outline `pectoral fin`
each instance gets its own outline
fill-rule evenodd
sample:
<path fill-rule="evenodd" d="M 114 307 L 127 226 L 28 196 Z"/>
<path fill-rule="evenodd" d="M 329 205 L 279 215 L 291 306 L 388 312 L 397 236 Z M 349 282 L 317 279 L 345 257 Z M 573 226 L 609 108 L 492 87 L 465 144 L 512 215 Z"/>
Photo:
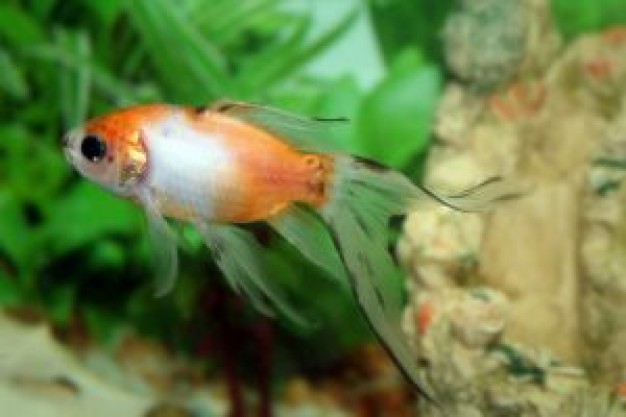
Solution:
<path fill-rule="evenodd" d="M 149 235 L 155 273 L 155 296 L 163 296 L 170 292 L 173 288 L 178 274 L 178 254 L 176 240 L 176 236 L 160 212 L 151 195 L 147 191 L 138 196 L 144 207 L 149 227 Z"/>

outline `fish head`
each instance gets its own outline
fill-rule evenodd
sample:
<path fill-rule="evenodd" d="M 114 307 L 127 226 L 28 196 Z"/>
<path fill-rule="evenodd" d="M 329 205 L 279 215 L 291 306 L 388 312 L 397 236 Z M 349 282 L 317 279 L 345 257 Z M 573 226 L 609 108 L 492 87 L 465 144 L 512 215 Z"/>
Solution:
<path fill-rule="evenodd" d="M 63 138 L 62 143 L 67 160 L 80 174 L 107 189 L 117 194 L 128 196 L 132 195 L 147 173 L 148 167 L 148 155 L 142 132 L 144 125 L 155 116 L 155 109 L 151 107 L 135 107 L 112 113 L 89 121 L 83 125 L 68 132 Z"/>

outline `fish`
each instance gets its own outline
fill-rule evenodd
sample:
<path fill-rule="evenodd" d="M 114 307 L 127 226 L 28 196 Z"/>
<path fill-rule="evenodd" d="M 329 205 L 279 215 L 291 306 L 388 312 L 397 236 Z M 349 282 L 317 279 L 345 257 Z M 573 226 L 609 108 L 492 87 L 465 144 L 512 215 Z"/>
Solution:
<path fill-rule="evenodd" d="M 344 119 L 308 118 L 258 104 L 224 100 L 205 106 L 182 106 L 158 103 L 132 106 L 97 117 L 70 131 L 62 139 L 64 152 L 69 162 L 80 174 L 121 197 L 136 201 L 145 212 L 155 253 L 157 295 L 167 294 L 174 285 L 178 268 L 176 236 L 167 219 L 189 223 L 195 226 L 230 286 L 239 293 L 243 293 L 259 311 L 271 316 L 277 310 L 295 321 L 303 320 L 297 308 L 291 305 L 263 262 L 263 247 L 244 225 L 256 222 L 265 222 L 310 261 L 331 276 L 340 288 L 349 290 L 374 333 L 407 379 L 423 396 L 435 402 L 435 394 L 422 378 L 416 358 L 400 328 L 404 298 L 384 284 L 397 271 L 388 247 L 388 224 L 391 217 L 406 215 L 428 198 L 462 211 L 478 211 L 512 195 L 498 176 L 455 195 L 442 195 L 410 181 L 406 176 L 375 161 L 341 152 L 326 137 L 329 124 L 344 123 Z"/>

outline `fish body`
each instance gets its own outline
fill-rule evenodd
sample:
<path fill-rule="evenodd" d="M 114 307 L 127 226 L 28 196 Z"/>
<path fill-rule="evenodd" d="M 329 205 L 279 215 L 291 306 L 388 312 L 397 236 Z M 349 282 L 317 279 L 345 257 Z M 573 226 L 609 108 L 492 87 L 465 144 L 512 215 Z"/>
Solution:
<path fill-rule="evenodd" d="M 94 119 L 64 136 L 64 150 L 69 161 L 81 174 L 120 196 L 134 200 L 145 209 L 155 253 L 158 293 L 167 293 L 174 284 L 178 266 L 176 240 L 166 221 L 167 217 L 194 224 L 232 287 L 248 296 L 255 307 L 268 314 L 278 310 L 296 321 L 301 319 L 297 308 L 289 304 L 263 263 L 263 248 L 241 224 L 264 220 L 307 258 L 334 278 L 338 285 L 350 289 L 373 330 L 406 377 L 428 398 L 435 399 L 421 379 L 415 359 L 400 329 L 403 297 L 394 293 L 384 281 L 394 275 L 395 266 L 387 250 L 387 230 L 389 217 L 409 213 L 423 198 L 432 198 L 459 209 L 472 210 L 486 202 L 475 195 L 485 191 L 489 201 L 500 200 L 505 193 L 498 189 L 498 181 L 491 180 L 456 196 L 444 197 L 414 184 L 401 174 L 374 162 L 332 151 L 320 133 L 325 122 L 302 118 L 270 108 L 240 102 L 219 102 L 203 109 L 159 104 L 130 107 Z"/>
<path fill-rule="evenodd" d="M 222 222 L 243 223 L 267 219 L 276 214 L 291 203 L 300 202 L 320 207 L 327 197 L 325 189 L 332 170 L 332 160 L 326 156 L 303 152 L 288 143 L 253 125 L 215 111 L 162 105 L 147 105 L 128 109 L 90 121 L 83 130 L 106 142 L 114 159 L 104 159 L 103 164 L 119 164 L 116 169 L 121 172 L 132 157 L 124 154 L 131 152 L 143 154 L 147 164 L 140 177 L 141 186 L 149 188 L 159 209 L 165 216 L 187 221 L 198 219 Z M 77 145 L 72 159 L 80 161 Z"/>

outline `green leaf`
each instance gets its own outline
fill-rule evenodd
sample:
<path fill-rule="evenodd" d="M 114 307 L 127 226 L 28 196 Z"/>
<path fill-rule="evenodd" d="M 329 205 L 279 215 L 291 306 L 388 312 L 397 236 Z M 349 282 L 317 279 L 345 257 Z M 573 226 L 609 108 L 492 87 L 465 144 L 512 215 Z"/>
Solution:
<path fill-rule="evenodd" d="M 294 44 L 293 40 L 289 41 L 273 58 L 262 66 L 258 65 L 253 67 L 254 75 L 247 71 L 245 78 L 248 78 L 248 84 L 251 88 L 258 89 L 268 88 L 274 84 L 279 82 L 283 82 L 285 78 L 290 76 L 343 36 L 356 20 L 358 13 L 354 11 L 342 19 L 335 25 L 311 42 L 294 49 Z"/>
<path fill-rule="evenodd" d="M 358 120 L 359 137 L 363 142 L 363 146 L 369 156 L 397 168 L 402 167 L 427 147 L 430 139 L 431 127 L 442 85 L 442 76 L 437 67 L 423 62 L 421 55 L 413 50 L 408 50 L 399 56 L 389 74 L 365 99 Z"/>
<path fill-rule="evenodd" d="M 198 26 L 207 26 L 207 34 L 212 41 L 219 44 L 224 43 L 231 39 L 242 35 L 243 32 L 257 21 L 270 14 L 276 9 L 277 4 L 277 0 L 249 0 L 244 2 L 240 2 L 237 7 L 232 7 L 231 3 L 222 11 L 217 14 L 212 10 L 207 10 L 206 4 L 202 13 L 198 13 L 194 16 L 190 16 L 195 21 Z M 220 19 L 214 19 L 219 14 Z"/>
<path fill-rule="evenodd" d="M 12 124 L 0 128 L 0 150 L 4 151 L 5 158 L 0 166 L 0 175 L 4 176 L 11 187 L 16 199 L 26 200 L 32 203 L 37 203 L 50 198 L 64 179 L 68 171 L 68 166 L 59 149 L 50 147 L 44 136 L 30 134 L 22 125 Z M 28 106 L 32 110 L 34 106 Z M 54 140 L 55 145 L 58 140 Z"/>
<path fill-rule="evenodd" d="M 392 62 L 398 54 L 408 47 L 419 47 L 430 60 L 442 64 L 443 60 L 442 49 L 440 38 L 441 29 L 449 12 L 457 2 L 456 0 L 368 0 L 371 17 L 383 55 L 387 62 Z"/>
<path fill-rule="evenodd" d="M 127 202 L 108 193 L 85 181 L 81 181 L 69 194 L 56 201 L 50 211 L 47 223 L 42 233 L 44 239 L 54 256 L 61 256 L 87 245 L 97 243 L 106 236 L 117 234 L 129 236 L 134 236 L 139 233 L 141 222 L 141 210 Z"/>
<path fill-rule="evenodd" d="M 352 346 L 357 342 L 362 342 L 370 337 L 370 333 L 354 301 L 351 293 L 339 287 L 334 279 L 327 276 L 318 268 L 312 265 L 285 242 L 281 242 L 267 252 L 265 258 L 272 273 L 279 284 L 290 297 L 290 302 L 300 310 L 303 316 L 314 320 L 311 326 L 300 326 L 287 318 L 279 316 L 282 325 L 288 328 L 293 332 L 309 338 L 311 342 L 322 341 L 322 345 L 334 352 L 345 350 L 347 346 Z M 332 335 L 332 343 L 329 347 L 330 335 Z M 311 294 L 319 295 L 312 298 Z M 300 271 L 307 271 L 305 275 Z"/>
<path fill-rule="evenodd" d="M 99 19 L 106 27 L 110 27 L 121 13 L 124 0 L 91 0 L 84 2 L 85 6 L 89 8 L 96 13 Z"/>
<path fill-rule="evenodd" d="M 48 313 L 53 321 L 57 324 L 64 325 L 68 323 L 72 313 L 74 305 L 76 292 L 76 288 L 72 286 L 66 285 L 67 286 L 56 287 L 47 295 Z"/>
<path fill-rule="evenodd" d="M 199 33 L 198 29 L 185 17 L 175 3 L 167 0 L 139 0 L 128 3 L 127 12 L 150 52 L 149 56 L 164 83 L 171 89 L 178 101 L 201 103 L 215 97 L 224 96 L 229 89 L 229 80 L 226 70 L 226 61 L 217 48 Z"/>
<path fill-rule="evenodd" d="M 61 106 L 66 128 L 71 128 L 84 122 L 87 115 L 90 96 L 92 74 L 90 65 L 77 66 L 74 72 L 66 71 L 59 71 L 58 75 L 60 79 L 61 93 Z M 84 62 L 89 62 L 91 53 L 89 39 L 84 33 L 77 33 L 61 30 L 56 33 L 56 42 L 60 48 L 64 50 L 69 54 Z"/>
<path fill-rule="evenodd" d="M 21 305 L 26 301 L 26 298 L 24 292 L 18 282 L 8 277 L 0 270 L 0 307 L 13 307 Z"/>
<path fill-rule="evenodd" d="M 17 47 L 24 46 L 44 40 L 45 36 L 44 32 L 37 22 L 28 13 L 14 5 L 8 4 L 0 4 L 0 40 L 5 40 L 13 46 Z"/>
<path fill-rule="evenodd" d="M 88 261 L 95 269 L 100 268 L 108 268 L 121 269 L 124 263 L 125 255 L 123 246 L 119 243 L 109 239 L 103 239 L 95 244 L 93 250 L 90 254 Z"/>
<path fill-rule="evenodd" d="M 28 88 L 23 71 L 13 59 L 10 55 L 0 48 L 0 91 L 3 91 L 12 98 L 20 100 L 25 99 L 29 93 Z"/>
<path fill-rule="evenodd" d="M 541 385 L 545 384 L 546 375 L 546 371 L 533 363 L 514 347 L 503 343 L 498 343 L 490 348 L 490 351 L 502 353 L 507 361 L 507 369 L 513 376 L 525 378 L 529 378 L 533 383 Z"/>
<path fill-rule="evenodd" d="M 43 20 L 47 18 L 53 9 L 57 0 L 39 0 L 29 4 L 29 11 L 32 15 L 37 17 L 39 20 Z"/>
<path fill-rule="evenodd" d="M 342 127 L 333 128 L 328 130 L 330 138 L 320 138 L 320 140 L 332 140 L 337 144 L 339 148 L 348 153 L 359 154 L 366 153 L 362 147 L 362 143 L 358 140 L 356 124 L 358 114 L 364 94 L 360 89 L 356 81 L 353 77 L 347 76 L 325 86 L 326 91 L 320 98 L 312 115 L 320 117 L 341 117 L 349 119 Z"/>
<path fill-rule="evenodd" d="M 29 262 L 29 253 L 31 242 L 31 233 L 25 218 L 22 206 L 11 191 L 5 190 L 0 192 L 0 251 L 8 255 L 16 267 L 21 270 L 26 268 Z"/>
<path fill-rule="evenodd" d="M 623 0 L 579 0 L 575 1 L 567 0 L 555 0 L 551 2 L 553 14 L 560 30 L 567 38 L 571 38 L 580 34 L 597 31 L 601 30 L 613 25 L 626 25 L 626 8 Z"/>
<path fill-rule="evenodd" d="M 82 312 L 88 329 L 90 333 L 95 335 L 98 340 L 105 344 L 113 343 L 115 337 L 121 329 L 122 325 L 126 324 L 123 317 L 113 312 L 109 311 L 104 308 L 96 306 L 83 304 Z"/>
<path fill-rule="evenodd" d="M 626 159 L 622 159 L 607 157 L 603 157 L 595 160 L 593 163 L 594 166 L 599 166 L 603 167 L 616 169 L 621 170 L 626 170 Z"/>
<path fill-rule="evenodd" d="M 192 277 L 183 277 L 177 281 L 175 290 L 172 294 L 173 302 L 181 316 L 186 320 L 190 320 L 197 311 L 198 300 L 202 291 L 202 287 L 205 283 L 197 279 L 187 279 Z M 155 301 L 153 297 L 151 301 Z"/>
<path fill-rule="evenodd" d="M 84 57 L 74 55 L 73 53 L 60 46 L 51 44 L 38 44 L 27 47 L 23 52 L 26 58 L 46 61 L 57 66 L 60 65 L 62 71 L 70 71 L 74 76 L 82 71 L 86 71 L 87 66 L 95 88 L 118 104 L 127 104 L 136 103 L 139 99 L 138 95 L 134 93 L 134 89 L 130 86 L 119 80 L 106 68 L 100 65 L 96 62 L 85 60 Z"/>

